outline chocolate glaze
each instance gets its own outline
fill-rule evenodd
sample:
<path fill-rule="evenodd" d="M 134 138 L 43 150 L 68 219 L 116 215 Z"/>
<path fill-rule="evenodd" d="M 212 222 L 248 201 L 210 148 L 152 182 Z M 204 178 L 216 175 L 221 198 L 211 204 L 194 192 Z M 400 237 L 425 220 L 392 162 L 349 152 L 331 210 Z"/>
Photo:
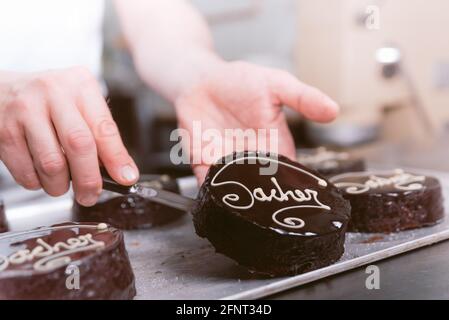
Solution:
<path fill-rule="evenodd" d="M 441 221 L 444 216 L 443 198 L 440 184 L 437 178 L 409 173 L 396 170 L 388 172 L 358 172 L 339 175 L 331 178 L 331 182 L 341 189 L 345 198 L 351 202 L 352 212 L 348 230 L 356 232 L 372 232 L 387 233 L 433 225 Z"/>
<path fill-rule="evenodd" d="M 48 227 L 44 227 L 24 232 L 6 233 L 0 236 L 0 299 L 132 299 L 135 295 L 134 277 L 124 243 L 122 232 L 105 224 L 83 223 L 65 223 Z M 67 276 L 66 271 L 69 265 L 79 267 L 80 290 L 69 290 L 66 285 Z M 18 250 L 26 250 L 30 251 L 19 251 L 25 254 L 27 258 L 22 261 L 17 261 Z M 82 240 L 84 244 L 71 249 L 79 249 L 70 251 L 68 244 L 80 243 Z M 41 255 L 29 255 L 31 253 L 40 251 Z M 64 256 L 66 261 L 57 260 Z M 49 247 L 54 251 L 47 251 Z"/>
<path fill-rule="evenodd" d="M 316 201 L 312 200 L 299 203 L 289 196 L 287 201 L 254 201 L 254 205 L 247 209 L 238 209 L 232 208 L 223 203 L 223 197 L 229 194 L 236 194 L 241 198 L 237 201 L 230 201 L 233 205 L 244 206 L 250 203 L 252 196 L 242 187 L 234 183 L 211 187 L 210 193 L 215 202 L 240 217 L 263 228 L 271 229 L 279 233 L 295 233 L 299 235 L 321 235 L 333 232 L 338 230 L 334 222 L 341 224 L 346 223 L 347 219 L 345 212 L 335 212 L 322 208 L 294 208 L 281 212 L 277 221 L 282 221 L 288 217 L 299 218 L 305 222 L 304 227 L 299 229 L 282 225 L 273 220 L 272 215 L 278 210 L 300 205 L 307 205 L 312 206 L 319 205 Z M 242 184 L 250 190 L 261 188 L 266 195 L 274 194 L 279 197 L 289 191 L 311 189 L 318 193 L 317 199 L 324 205 L 332 204 L 335 198 L 341 197 L 338 191 L 329 183 L 325 186 L 320 186 L 316 178 L 291 168 L 292 162 L 283 158 L 279 163 L 277 172 L 273 175 L 260 176 L 261 163 L 244 165 L 240 164 L 231 165 L 226 168 L 216 177 L 215 182 L 234 181 Z M 325 181 L 325 179 L 300 165 L 294 163 L 294 167 L 310 172 L 321 180 Z M 209 174 L 214 176 L 224 165 L 219 165 L 212 168 Z M 276 187 L 272 180 L 273 176 L 278 181 L 281 191 Z"/>
<path fill-rule="evenodd" d="M 328 150 L 323 147 L 312 149 L 300 149 L 298 152 L 298 162 L 309 168 L 314 170 L 327 177 L 347 172 L 364 171 L 365 169 L 365 163 L 363 159 L 353 156 L 346 152 Z"/>
<path fill-rule="evenodd" d="M 219 252 L 223 253 L 255 272 L 272 275 L 295 274 L 312 270 L 336 261 L 343 252 L 344 235 L 349 217 L 350 207 L 338 190 L 324 178 L 315 172 L 282 156 L 271 155 L 270 165 L 279 161 L 276 171 L 268 175 L 260 175 L 260 169 L 268 167 L 267 163 L 263 164 L 260 160 L 266 161 L 267 156 L 248 152 L 232 155 L 211 167 L 200 190 L 198 205 L 193 211 L 195 228 L 198 235 L 208 238 Z M 317 192 L 316 197 L 310 197 L 302 201 L 295 201 L 291 195 L 306 194 L 308 189 Z M 277 196 L 280 201 L 273 198 L 269 201 L 260 201 L 261 190 L 267 196 Z M 232 162 L 232 159 L 246 159 L 244 164 Z M 252 191 L 261 188 L 257 194 Z M 315 206 L 313 208 L 294 206 Z M 237 184 L 243 184 L 247 189 Z"/>
<path fill-rule="evenodd" d="M 97 204 L 91 207 L 84 207 L 75 202 L 73 206 L 73 220 L 78 221 L 83 221 L 106 222 L 117 228 L 129 230 L 130 229 L 142 229 L 165 224 L 170 222 L 182 216 L 184 212 L 176 209 L 170 208 L 160 204 L 147 200 L 136 195 L 130 195 L 124 196 L 108 191 L 103 191 Z M 166 176 L 144 175 L 140 181 L 141 184 L 156 188 L 168 190 L 174 192 L 180 192 L 175 180 L 170 179 Z"/>
<path fill-rule="evenodd" d="M 8 226 L 7 224 L 5 212 L 4 208 L 4 204 L 2 200 L 0 200 L 0 233 L 5 232 L 8 230 Z"/>

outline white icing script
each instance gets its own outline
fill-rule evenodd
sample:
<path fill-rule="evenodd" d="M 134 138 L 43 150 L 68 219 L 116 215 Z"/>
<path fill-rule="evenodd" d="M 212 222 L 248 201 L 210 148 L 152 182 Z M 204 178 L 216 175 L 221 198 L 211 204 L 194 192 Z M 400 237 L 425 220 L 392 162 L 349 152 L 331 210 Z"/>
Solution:
<path fill-rule="evenodd" d="M 0 255 L 0 272 L 7 269 L 11 265 L 20 265 L 37 259 L 33 265 L 33 269 L 37 271 L 49 271 L 70 263 L 71 261 L 70 255 L 77 252 L 92 250 L 104 247 L 104 242 L 95 240 L 92 238 L 92 234 L 89 233 L 75 238 L 70 238 L 63 242 L 58 242 L 52 246 L 39 237 L 36 241 L 37 246 L 32 249 L 23 249 L 15 252 L 8 256 Z"/>
<path fill-rule="evenodd" d="M 405 173 L 402 169 L 396 169 L 391 177 L 383 177 L 372 174 L 363 173 L 349 173 L 336 176 L 331 178 L 331 182 L 335 182 L 335 186 L 339 188 L 344 188 L 345 192 L 352 194 L 360 194 L 365 193 L 372 189 L 376 189 L 392 185 L 397 191 L 410 191 L 419 190 L 423 188 L 422 182 L 424 182 L 426 178 L 425 176 L 417 176 L 409 173 Z M 363 176 L 364 174 L 370 177 L 363 183 L 350 182 L 340 181 L 343 179 Z"/>
<path fill-rule="evenodd" d="M 337 152 L 328 150 L 322 147 L 316 150 L 316 153 L 312 154 L 303 153 L 298 156 L 298 162 L 303 164 L 308 165 L 320 164 L 327 168 L 333 168 L 339 165 L 337 161 L 342 160 L 346 160 L 349 158 L 349 154 L 344 152 Z"/>
<path fill-rule="evenodd" d="M 234 204 L 241 198 L 238 194 L 234 193 L 227 194 L 222 197 L 222 202 L 234 209 L 249 209 L 254 206 L 255 200 L 262 202 L 270 202 L 274 200 L 281 202 L 292 200 L 299 203 L 308 202 L 313 202 L 316 204 L 304 205 L 298 205 L 286 207 L 278 210 L 272 214 L 272 220 L 279 225 L 290 228 L 299 229 L 305 226 L 305 221 L 297 217 L 288 217 L 280 221 L 277 216 L 280 212 L 295 208 L 316 208 L 330 210 L 330 207 L 320 202 L 318 198 L 318 191 L 306 188 L 304 191 L 298 189 L 283 191 L 275 177 L 270 177 L 274 187 L 270 191 L 268 195 L 260 187 L 256 188 L 252 191 L 242 183 L 233 180 L 220 182 L 215 181 L 220 174 L 230 165 L 236 162 L 246 159 L 263 159 L 271 162 L 275 162 L 279 165 L 283 165 L 310 176 L 316 180 L 318 185 L 326 188 L 327 182 L 313 174 L 302 169 L 281 161 L 269 158 L 258 156 L 246 156 L 229 162 L 219 170 L 211 180 L 211 186 L 234 185 L 240 186 L 250 195 L 251 199 L 250 203 L 246 205 L 238 205 Z"/>

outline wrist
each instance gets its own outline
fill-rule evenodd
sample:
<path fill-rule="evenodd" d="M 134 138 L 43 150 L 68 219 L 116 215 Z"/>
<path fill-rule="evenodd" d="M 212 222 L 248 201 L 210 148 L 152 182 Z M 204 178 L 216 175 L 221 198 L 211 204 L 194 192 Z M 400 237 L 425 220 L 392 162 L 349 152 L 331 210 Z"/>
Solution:
<path fill-rule="evenodd" d="M 226 62 L 213 51 L 203 49 L 201 50 L 191 50 L 188 55 L 185 55 L 182 59 L 182 66 L 179 67 L 179 71 L 174 88 L 169 97 L 170 101 L 175 101 L 184 95 L 201 85 L 207 79 L 209 75 L 217 72 L 226 65 Z"/>
<path fill-rule="evenodd" d="M 182 96 L 200 85 L 207 78 L 208 74 L 212 74 L 224 66 L 227 63 L 221 58 L 210 48 L 204 47 L 180 46 L 176 49 L 170 48 L 170 50 L 162 50 L 165 54 L 157 56 L 163 59 L 153 57 L 155 51 L 147 50 L 139 50 L 135 58 L 138 71 L 144 81 L 170 101 L 174 103 Z"/>

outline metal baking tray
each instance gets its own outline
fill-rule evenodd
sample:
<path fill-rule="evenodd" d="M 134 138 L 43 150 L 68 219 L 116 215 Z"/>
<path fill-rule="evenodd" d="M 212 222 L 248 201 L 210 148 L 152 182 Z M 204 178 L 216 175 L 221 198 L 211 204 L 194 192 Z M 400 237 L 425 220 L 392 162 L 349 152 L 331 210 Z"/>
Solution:
<path fill-rule="evenodd" d="M 164 226 L 145 230 L 125 231 L 125 241 L 136 278 L 137 294 L 136 299 L 253 299 L 260 298 L 368 264 L 421 247 L 445 240 L 449 238 L 449 218 L 436 226 L 387 235 L 372 234 L 348 233 L 345 244 L 345 253 L 339 261 L 327 267 L 296 276 L 288 277 L 260 279 L 249 273 L 230 259 L 220 254 L 216 254 L 213 248 L 207 240 L 200 238 L 195 234 L 191 218 L 188 214 L 174 222 Z M 7 207 L 6 213 L 12 230 L 20 230 L 71 220 L 72 197 L 68 195 L 61 198 L 50 198 L 37 192 L 27 193 L 23 190 L 11 189 L 7 191 L 0 191 L 0 197 L 4 197 Z M 445 173 L 418 169 L 413 171 L 438 177 L 442 184 L 445 197 L 445 207 L 449 209 L 449 175 Z M 188 179 L 183 182 L 182 190 L 193 196 L 197 190 L 194 179 Z"/>

